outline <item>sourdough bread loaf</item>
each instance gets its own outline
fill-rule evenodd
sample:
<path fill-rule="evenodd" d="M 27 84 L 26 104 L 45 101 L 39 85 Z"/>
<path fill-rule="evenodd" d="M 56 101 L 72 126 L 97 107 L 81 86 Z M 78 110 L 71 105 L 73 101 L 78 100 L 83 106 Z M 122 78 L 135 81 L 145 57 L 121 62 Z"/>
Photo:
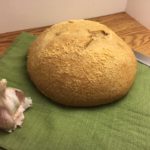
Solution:
<path fill-rule="evenodd" d="M 39 35 L 37 39 L 33 43 L 29 49 L 28 54 L 27 67 L 29 75 L 31 79 L 36 86 L 44 95 L 57 102 L 65 105 L 74 106 L 94 106 L 109 103 L 117 100 L 127 94 L 133 83 L 135 78 L 137 67 L 137 63 L 134 55 L 131 49 L 126 43 L 111 30 L 107 27 L 97 22 L 85 20 L 71 20 L 56 24 L 49 28 Z"/>

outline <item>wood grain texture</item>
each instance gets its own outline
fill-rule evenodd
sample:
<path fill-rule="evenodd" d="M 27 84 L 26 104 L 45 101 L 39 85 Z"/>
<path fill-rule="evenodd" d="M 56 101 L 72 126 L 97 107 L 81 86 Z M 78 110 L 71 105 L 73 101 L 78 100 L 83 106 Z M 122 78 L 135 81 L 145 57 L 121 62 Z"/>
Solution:
<path fill-rule="evenodd" d="M 129 46 L 138 51 L 146 55 L 150 56 L 150 30 L 149 30 L 143 26 L 127 14 L 124 12 L 120 13 L 119 13 L 106 16 L 91 18 L 89 20 L 97 21 L 106 25 L 112 29 L 114 31 L 129 44 Z M 9 46 L 18 35 L 23 31 L 31 33 L 35 35 L 39 35 L 43 30 L 51 26 L 44 26 L 46 27 L 42 27 L 24 30 L 12 32 L 8 33 L 0 34 L 0 54 L 2 55 Z"/>

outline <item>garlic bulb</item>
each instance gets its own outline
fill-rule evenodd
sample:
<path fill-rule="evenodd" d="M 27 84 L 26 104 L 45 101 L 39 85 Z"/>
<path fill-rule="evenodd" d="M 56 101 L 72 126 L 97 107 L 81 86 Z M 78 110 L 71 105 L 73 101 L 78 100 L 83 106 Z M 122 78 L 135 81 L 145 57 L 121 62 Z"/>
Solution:
<path fill-rule="evenodd" d="M 9 132 L 10 132 L 16 129 L 17 127 L 22 125 L 24 119 L 24 115 L 23 113 L 27 108 L 31 107 L 32 103 L 32 101 L 30 97 L 25 97 L 24 92 L 20 90 L 15 88 L 7 87 L 7 81 L 6 79 L 2 79 L 1 81 L 0 79 L 0 128 L 5 130 Z"/>

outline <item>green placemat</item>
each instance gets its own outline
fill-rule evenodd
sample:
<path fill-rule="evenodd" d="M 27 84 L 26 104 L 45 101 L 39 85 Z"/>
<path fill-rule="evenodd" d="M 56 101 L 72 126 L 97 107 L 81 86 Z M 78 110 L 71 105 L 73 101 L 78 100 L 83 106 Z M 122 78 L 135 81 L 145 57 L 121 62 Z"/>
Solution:
<path fill-rule="evenodd" d="M 33 101 L 33 108 L 32 108 L 25 112 L 25 121 L 22 128 L 10 134 L 0 131 L 0 147 L 10 150 L 149 150 L 150 148 L 150 74 L 150 68 L 140 64 L 138 64 L 138 71 L 136 80 L 134 85 L 127 96 L 122 99 L 121 101 L 108 105 L 91 108 L 68 108 L 53 103 L 38 92 L 29 79 L 26 70 L 26 59 L 27 49 L 31 43 L 36 37 L 27 33 L 22 33 L 16 40 L 9 49 L 6 55 L 0 59 L 0 78 L 6 78 L 10 86 L 16 87 L 24 90 L 27 95 L 32 97 Z"/>

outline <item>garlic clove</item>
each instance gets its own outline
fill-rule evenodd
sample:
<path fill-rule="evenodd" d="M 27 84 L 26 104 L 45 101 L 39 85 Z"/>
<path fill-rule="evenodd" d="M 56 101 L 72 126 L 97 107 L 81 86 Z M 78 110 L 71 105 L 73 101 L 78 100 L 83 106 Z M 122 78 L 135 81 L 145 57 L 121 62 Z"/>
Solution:
<path fill-rule="evenodd" d="M 19 126 L 23 126 L 22 125 L 24 119 L 24 115 L 23 112 L 32 105 L 32 101 L 30 97 L 25 97 L 25 96 L 24 92 L 20 90 L 15 88 L 7 87 L 7 81 L 6 79 L 2 79 L 0 82 L 0 128 L 6 130 L 10 132 L 14 130 Z"/>
<path fill-rule="evenodd" d="M 2 107 L 0 107 L 0 128 L 7 130 L 14 128 L 15 124 L 14 120 L 7 110 L 6 108 Z"/>

